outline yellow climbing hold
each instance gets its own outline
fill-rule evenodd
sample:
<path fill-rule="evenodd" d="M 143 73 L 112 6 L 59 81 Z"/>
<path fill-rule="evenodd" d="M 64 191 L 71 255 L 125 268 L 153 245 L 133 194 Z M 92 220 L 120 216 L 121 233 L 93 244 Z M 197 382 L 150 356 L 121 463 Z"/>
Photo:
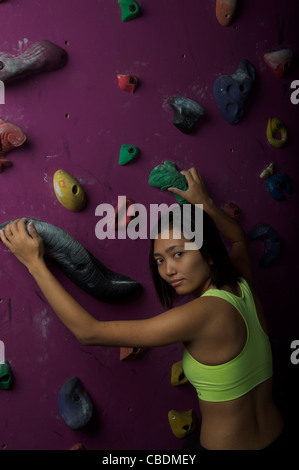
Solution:
<path fill-rule="evenodd" d="M 195 418 L 195 414 L 192 409 L 185 412 L 179 412 L 174 410 L 168 411 L 168 418 L 170 426 L 174 435 L 179 438 L 183 438 L 187 435 L 194 431 L 196 425 Z"/>
<path fill-rule="evenodd" d="M 71 175 L 65 171 L 60 169 L 56 171 L 53 177 L 53 183 L 55 194 L 59 202 L 66 208 L 71 211 L 77 212 L 83 210 L 86 204 L 86 198 L 85 193 L 82 187 L 78 181 Z"/>
<path fill-rule="evenodd" d="M 260 174 L 260 178 L 262 179 L 266 179 L 274 174 L 274 164 L 272 161 Z"/>
<path fill-rule="evenodd" d="M 171 373 L 171 385 L 176 386 L 183 384 L 188 382 L 188 380 L 184 373 L 182 365 L 182 360 L 178 362 L 173 364 L 172 366 Z"/>
<path fill-rule="evenodd" d="M 267 127 L 267 138 L 269 143 L 273 146 L 277 148 L 280 148 L 286 143 L 287 139 L 287 129 L 284 123 L 280 121 L 280 120 L 276 118 L 271 118 L 273 119 L 269 119 Z"/>

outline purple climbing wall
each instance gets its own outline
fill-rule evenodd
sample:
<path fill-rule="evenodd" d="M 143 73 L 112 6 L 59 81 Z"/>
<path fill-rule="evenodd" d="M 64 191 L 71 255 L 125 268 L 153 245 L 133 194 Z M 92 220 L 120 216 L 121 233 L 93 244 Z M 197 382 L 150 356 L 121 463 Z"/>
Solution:
<path fill-rule="evenodd" d="M 220 26 L 215 17 L 215 1 L 203 2 L 196 0 L 140 0 L 142 16 L 123 24 L 117 0 L 54 0 L 50 2 L 7 0 L 0 4 L 1 55 L 17 56 L 38 39 L 47 39 L 65 48 L 69 56 L 68 64 L 59 71 L 41 74 L 7 85 L 5 92 L 5 104 L 0 104 L 0 118 L 20 126 L 27 134 L 27 143 L 7 155 L 14 165 L 0 174 L 0 223 L 16 217 L 32 216 L 57 225 L 75 237 L 107 266 L 139 281 L 143 287 L 141 295 L 119 304 L 103 304 L 76 287 L 57 268 L 51 267 L 68 291 L 98 319 L 140 319 L 159 313 L 161 309 L 155 296 L 148 268 L 148 240 L 97 240 L 95 233 L 96 222 L 95 209 L 101 203 L 115 204 L 119 195 L 124 195 L 148 207 L 152 203 L 174 203 L 173 196 L 151 187 L 147 183 L 150 170 L 167 159 L 175 161 L 179 169 L 198 168 L 216 202 L 220 205 L 231 199 L 242 209 L 240 221 L 247 231 L 260 222 L 270 223 L 281 235 L 282 249 L 279 259 L 269 268 L 261 269 L 258 265 L 263 249 L 262 242 L 252 242 L 253 262 L 257 287 L 264 304 L 273 346 L 276 372 L 275 392 L 281 403 L 288 389 L 288 412 L 297 413 L 295 394 L 291 388 L 297 369 L 290 361 L 290 343 L 298 337 L 297 311 L 294 307 L 298 275 L 297 235 L 298 231 L 298 106 L 291 103 L 291 82 L 299 78 L 297 63 L 284 79 L 277 79 L 263 61 L 263 54 L 277 49 L 290 48 L 298 55 L 298 0 L 271 0 L 243 2 L 234 21 L 227 28 Z M 0 273 L 0 339 L 5 343 L 5 356 L 13 370 L 14 385 L 10 391 L 0 391 L 0 449 L 68 449 L 79 441 L 88 449 L 181 449 L 182 442 L 173 435 L 168 423 L 168 410 L 184 411 L 194 408 L 199 426 L 200 418 L 195 393 L 189 384 L 174 388 L 170 383 L 171 365 L 181 359 L 182 345 L 177 345 L 149 350 L 143 357 L 130 362 L 120 361 L 118 348 L 88 347 L 81 346 L 55 316 L 23 266 L 2 245 Z M 244 116 L 238 125 L 232 127 L 222 118 L 213 98 L 212 85 L 219 75 L 233 73 L 242 59 L 248 59 L 256 68 L 256 83 Z M 69 429 L 58 413 L 58 393 L 63 383 L 74 375 L 79 376 L 94 402 L 95 413 L 91 424 L 79 431 Z M 88 205 L 82 213 L 70 213 L 57 200 L 53 192 L 52 179 L 56 169 L 64 169 L 80 180 L 88 196 Z M 185 96 L 198 102 L 204 107 L 206 116 L 194 135 L 184 135 L 172 124 L 173 112 L 168 102 L 172 96 Z M 292 180 L 293 192 L 280 203 L 272 198 L 259 174 L 270 162 L 274 162 L 277 173 L 287 173 Z M 287 145 L 281 149 L 271 148 L 266 139 L 267 121 L 274 116 L 285 122 L 289 133 Z M 126 167 L 118 164 L 119 148 L 125 143 L 139 146 L 139 157 Z M 136 75 L 141 82 L 133 95 L 119 89 L 116 77 L 118 73 Z"/>

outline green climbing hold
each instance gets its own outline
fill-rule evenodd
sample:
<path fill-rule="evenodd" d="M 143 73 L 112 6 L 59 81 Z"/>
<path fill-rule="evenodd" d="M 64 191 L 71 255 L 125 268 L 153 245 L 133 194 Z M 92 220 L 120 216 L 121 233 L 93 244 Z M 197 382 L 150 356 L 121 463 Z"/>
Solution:
<path fill-rule="evenodd" d="M 139 152 L 139 149 L 135 146 L 131 145 L 123 144 L 120 149 L 119 162 L 120 165 L 125 165 L 137 156 Z"/>
<path fill-rule="evenodd" d="M 10 389 L 12 382 L 12 374 L 8 363 L 5 359 L 4 361 L 0 362 L 0 390 L 6 390 Z"/>
<path fill-rule="evenodd" d="M 151 171 L 148 182 L 150 186 L 156 187 L 164 191 L 170 187 L 175 187 L 179 189 L 184 191 L 188 189 L 186 178 L 177 170 L 174 162 L 165 160 L 163 164 L 156 167 Z M 180 205 L 188 202 L 180 196 L 175 193 L 175 198 Z"/>
<path fill-rule="evenodd" d="M 140 8 L 137 2 L 133 0 L 118 0 L 118 3 L 120 7 L 122 12 L 122 16 L 121 18 L 123 22 L 125 22 L 133 19 L 137 17 L 140 11 Z"/>

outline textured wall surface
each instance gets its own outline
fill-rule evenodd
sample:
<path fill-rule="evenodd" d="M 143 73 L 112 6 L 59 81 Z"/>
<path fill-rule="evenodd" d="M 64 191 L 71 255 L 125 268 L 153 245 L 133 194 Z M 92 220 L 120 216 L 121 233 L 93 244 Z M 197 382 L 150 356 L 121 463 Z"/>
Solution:
<path fill-rule="evenodd" d="M 253 263 L 257 289 L 263 301 L 273 346 L 276 373 L 275 392 L 282 407 L 294 414 L 298 412 L 293 383 L 298 370 L 290 361 L 290 343 L 298 337 L 298 314 L 295 305 L 298 276 L 298 107 L 290 102 L 290 83 L 299 78 L 297 63 L 284 79 L 277 79 L 263 61 L 263 54 L 277 49 L 290 48 L 298 55 L 298 0 L 271 0 L 242 2 L 237 15 L 229 27 L 221 27 L 215 17 L 215 1 L 181 0 L 139 0 L 143 15 L 127 23 L 121 22 L 121 11 L 116 0 L 53 0 L 47 3 L 36 0 L 7 0 L 0 4 L 1 55 L 17 56 L 38 39 L 47 39 L 65 48 L 69 56 L 67 65 L 61 70 L 36 75 L 8 85 L 5 90 L 5 104 L 0 104 L 0 118 L 20 126 L 27 133 L 27 143 L 7 155 L 14 165 L 0 174 L 0 223 L 21 216 L 35 217 L 57 225 L 77 239 L 107 266 L 139 281 L 143 287 L 142 293 L 119 304 L 103 304 L 79 289 L 56 268 L 51 267 L 61 282 L 78 301 L 98 319 L 133 319 L 144 318 L 162 312 L 155 295 L 148 267 L 148 240 L 98 240 L 95 234 L 96 223 L 95 208 L 102 203 L 116 204 L 118 195 L 124 195 L 148 207 L 152 203 L 174 203 L 173 195 L 148 186 L 148 177 L 152 168 L 166 159 L 175 161 L 179 170 L 195 166 L 199 169 L 214 200 L 221 206 L 228 200 L 236 202 L 241 209 L 240 222 L 247 231 L 260 222 L 270 223 L 281 235 L 282 249 L 279 259 L 269 268 L 261 269 L 258 265 L 263 249 L 262 242 L 252 242 Z M 5 354 L 13 373 L 14 385 L 10 391 L 0 391 L 0 449 L 68 449 L 78 441 L 88 449 L 181 449 L 182 442 L 173 435 L 168 423 L 168 411 L 194 409 L 200 426 L 200 416 L 195 392 L 189 384 L 176 388 L 170 385 L 171 364 L 181 359 L 182 345 L 176 345 L 148 350 L 142 358 L 129 362 L 120 362 L 118 348 L 83 347 L 57 319 L 26 270 L 5 248 L 0 246 L 0 338 L 5 344 Z M 248 59 L 256 68 L 256 82 L 243 119 L 235 126 L 228 124 L 219 113 L 211 90 L 218 75 L 233 74 L 242 59 Z M 74 375 L 79 377 L 92 398 L 95 409 L 94 417 L 87 427 L 77 431 L 69 429 L 58 413 L 58 393 L 64 382 Z M 80 180 L 88 196 L 88 205 L 82 213 L 70 213 L 57 201 L 51 182 L 57 169 L 64 169 Z M 194 135 L 185 135 L 172 124 L 173 112 L 168 101 L 174 96 L 185 96 L 198 102 L 205 108 L 205 116 Z M 280 203 L 272 198 L 259 174 L 273 160 L 277 173 L 287 173 L 292 181 L 293 193 Z M 289 136 L 287 144 L 282 150 L 271 147 L 266 138 L 267 121 L 276 116 L 287 125 Z M 125 167 L 117 164 L 121 144 L 137 145 L 141 151 L 138 158 Z M 136 75 L 141 82 L 133 95 L 119 89 L 116 77 L 117 73 Z"/>

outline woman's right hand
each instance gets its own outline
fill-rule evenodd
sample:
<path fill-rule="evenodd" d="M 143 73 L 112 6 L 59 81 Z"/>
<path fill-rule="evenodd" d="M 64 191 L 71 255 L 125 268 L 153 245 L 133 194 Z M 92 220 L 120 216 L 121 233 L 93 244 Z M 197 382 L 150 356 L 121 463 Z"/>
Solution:
<path fill-rule="evenodd" d="M 16 257 L 20 261 L 27 267 L 29 271 L 43 260 L 45 250 L 42 238 L 38 234 L 33 224 L 34 223 L 29 223 L 29 234 L 27 233 L 26 226 L 27 218 L 17 219 L 7 224 L 4 230 L 0 230 L 0 238 L 3 243 Z"/>
<path fill-rule="evenodd" d="M 200 175 L 196 169 L 193 167 L 186 171 L 184 170 L 179 173 L 184 175 L 187 181 L 188 189 L 185 191 L 172 187 L 168 188 L 169 191 L 179 195 L 188 202 L 192 204 L 201 204 L 205 205 L 211 203 L 212 201 L 208 195 L 203 181 Z"/>

